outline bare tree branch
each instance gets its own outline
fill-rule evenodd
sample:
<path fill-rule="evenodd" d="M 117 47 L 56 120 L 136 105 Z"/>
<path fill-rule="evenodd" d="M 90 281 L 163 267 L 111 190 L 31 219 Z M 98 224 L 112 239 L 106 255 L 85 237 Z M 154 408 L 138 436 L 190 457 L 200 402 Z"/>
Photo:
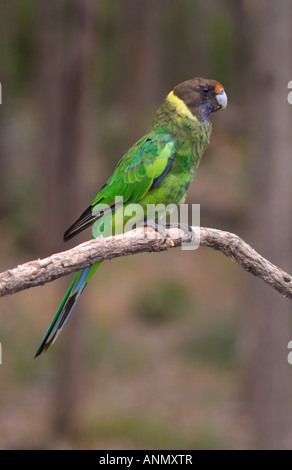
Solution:
<path fill-rule="evenodd" d="M 69 250 L 23 264 L 0 274 L 0 296 L 16 293 L 28 288 L 45 284 L 77 270 L 104 260 L 108 260 L 118 257 L 131 255 L 144 252 L 157 252 L 180 246 L 186 243 L 186 235 L 181 229 L 171 228 L 166 230 L 168 237 L 164 240 L 162 236 L 151 229 L 146 232 L 142 227 L 118 236 L 105 238 L 101 237 L 84 243 Z M 198 228 L 192 227 L 193 232 L 196 236 L 200 236 L 200 246 L 209 247 L 220 251 L 231 260 L 237 263 L 245 270 L 260 278 L 283 295 L 292 299 L 292 276 L 261 256 L 249 245 L 238 236 L 228 232 L 210 228 Z M 191 234 L 188 239 L 191 240 Z"/>

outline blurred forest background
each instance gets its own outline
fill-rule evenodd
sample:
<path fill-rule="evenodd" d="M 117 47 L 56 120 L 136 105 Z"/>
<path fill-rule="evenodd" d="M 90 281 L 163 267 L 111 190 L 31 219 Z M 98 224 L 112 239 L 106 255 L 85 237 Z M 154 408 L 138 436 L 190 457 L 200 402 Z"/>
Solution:
<path fill-rule="evenodd" d="M 291 106 L 287 101 L 287 83 L 292 79 L 291 48 L 292 3 L 288 0 L 171 0 L 0 0 L 0 79 L 2 86 L 2 103 L 0 107 L 0 267 L 2 271 L 31 259 L 51 254 L 90 239 L 90 230 L 64 246 L 63 233 L 92 200 L 126 150 L 145 133 L 158 106 L 175 84 L 198 75 L 222 81 L 230 100 L 227 110 L 212 116 L 214 127 L 212 138 L 186 202 L 201 204 L 201 225 L 236 232 L 271 261 L 291 273 L 292 210 L 291 177 Z M 118 259 L 105 264 L 91 282 L 60 339 L 48 353 L 33 361 L 34 355 L 69 282 L 69 277 L 1 300 L 0 333 L 3 361 L 0 367 L 0 449 L 25 448 L 76 449 L 207 449 L 288 448 L 292 446 L 292 369 L 287 360 L 288 342 L 292 339 L 291 302 L 214 251 L 202 248 L 193 252 L 177 250 Z"/>

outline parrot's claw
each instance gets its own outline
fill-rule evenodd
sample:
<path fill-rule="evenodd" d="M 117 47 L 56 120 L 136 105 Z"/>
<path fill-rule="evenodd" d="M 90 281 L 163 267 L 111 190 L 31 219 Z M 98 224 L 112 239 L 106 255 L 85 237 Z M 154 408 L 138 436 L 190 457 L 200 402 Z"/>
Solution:
<path fill-rule="evenodd" d="M 188 225 L 183 223 L 176 223 L 174 224 L 168 224 L 167 223 L 166 228 L 175 228 L 179 229 L 184 233 L 183 242 L 184 242 L 191 245 L 197 244 L 197 238 L 191 226 Z"/>
<path fill-rule="evenodd" d="M 138 221 L 135 225 L 135 228 L 142 227 L 146 228 L 146 229 L 150 228 L 154 230 L 156 232 L 162 236 L 161 244 L 164 244 L 170 237 L 166 231 L 164 225 L 160 224 L 159 223 L 152 220 L 143 220 L 139 222 Z"/>

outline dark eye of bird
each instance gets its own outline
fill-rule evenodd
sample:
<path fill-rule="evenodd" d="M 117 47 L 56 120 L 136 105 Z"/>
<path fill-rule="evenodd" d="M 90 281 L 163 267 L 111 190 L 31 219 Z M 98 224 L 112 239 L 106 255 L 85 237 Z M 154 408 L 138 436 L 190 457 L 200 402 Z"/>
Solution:
<path fill-rule="evenodd" d="M 204 87 L 203 90 L 204 93 L 208 93 L 209 92 L 209 88 L 208 87 Z"/>

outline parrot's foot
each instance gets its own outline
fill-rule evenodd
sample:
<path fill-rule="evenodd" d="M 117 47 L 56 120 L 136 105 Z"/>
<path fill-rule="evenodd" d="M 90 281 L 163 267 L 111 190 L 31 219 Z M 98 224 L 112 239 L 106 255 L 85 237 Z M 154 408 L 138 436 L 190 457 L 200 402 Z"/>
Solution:
<path fill-rule="evenodd" d="M 140 221 L 135 224 L 135 228 L 142 227 L 147 228 L 145 229 L 151 228 L 156 232 L 162 236 L 161 244 L 164 244 L 168 239 L 169 241 L 170 237 L 166 231 L 164 225 L 160 224 L 159 223 L 152 220 L 144 220 Z"/>
<path fill-rule="evenodd" d="M 167 223 L 166 228 L 175 228 L 179 229 L 184 233 L 183 242 L 188 244 L 189 245 L 197 245 L 197 237 L 194 232 L 191 226 L 188 225 L 183 223 L 177 223 L 173 224 L 168 224 Z"/>

